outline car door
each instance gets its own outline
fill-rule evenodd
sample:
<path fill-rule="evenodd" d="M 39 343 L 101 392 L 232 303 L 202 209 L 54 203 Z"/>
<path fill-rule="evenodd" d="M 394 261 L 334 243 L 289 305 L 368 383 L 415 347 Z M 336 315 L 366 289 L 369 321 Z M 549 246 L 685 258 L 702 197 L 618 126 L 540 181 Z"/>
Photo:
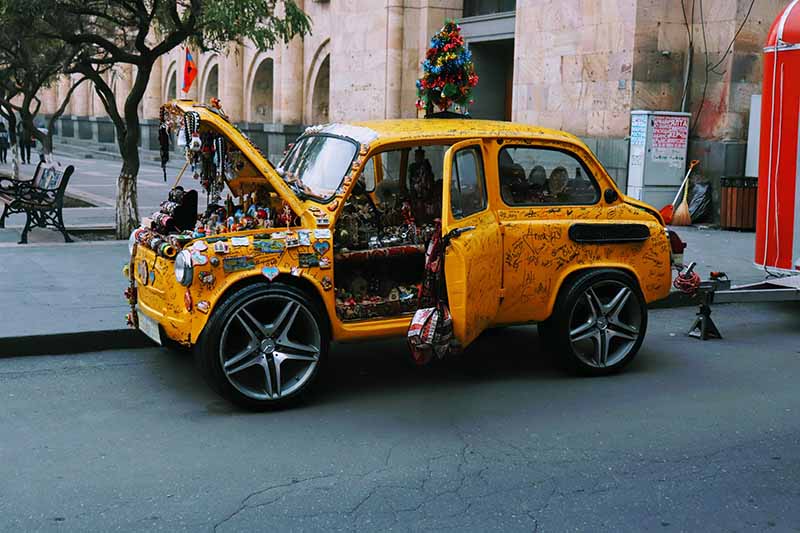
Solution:
<path fill-rule="evenodd" d="M 468 140 L 453 145 L 444 156 L 443 187 L 442 229 L 446 245 L 444 266 L 448 300 L 453 321 L 454 334 L 464 348 L 473 341 L 493 320 L 499 308 L 502 278 L 502 241 L 499 224 L 489 204 L 484 163 L 485 156 L 482 140 Z"/>
<path fill-rule="evenodd" d="M 566 146 L 558 144 L 517 144 L 510 142 L 500 145 L 494 158 L 498 163 L 498 177 L 500 196 L 496 210 L 502 223 L 504 238 L 504 267 L 503 278 L 505 294 L 496 322 L 505 324 L 538 321 L 548 318 L 562 280 L 570 271 L 579 266 L 605 265 L 607 249 L 594 244 L 578 244 L 569 235 L 570 227 L 577 223 L 592 223 L 609 222 L 608 217 L 615 214 L 602 201 L 599 186 L 594 172 L 580 154 Z"/>

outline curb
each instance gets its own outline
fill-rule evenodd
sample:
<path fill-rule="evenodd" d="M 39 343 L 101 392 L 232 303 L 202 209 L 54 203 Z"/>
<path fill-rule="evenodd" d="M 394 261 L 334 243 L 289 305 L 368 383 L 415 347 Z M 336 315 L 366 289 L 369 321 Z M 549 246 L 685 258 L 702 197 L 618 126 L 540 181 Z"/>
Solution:
<path fill-rule="evenodd" d="M 110 350 L 134 349 L 158 346 L 141 332 L 128 328 L 123 329 L 10 337 L 0 338 L 0 359 L 13 357 L 55 355 L 65 355 Z M 698 298 L 674 291 L 669 297 L 649 305 L 649 309 L 664 309 L 694 306 L 698 304 Z"/>
<path fill-rule="evenodd" d="M 0 359 L 12 357 L 73 354 L 99 351 L 143 348 L 157 346 L 141 332 L 128 328 L 125 329 L 94 331 L 10 337 L 0 338 Z"/>

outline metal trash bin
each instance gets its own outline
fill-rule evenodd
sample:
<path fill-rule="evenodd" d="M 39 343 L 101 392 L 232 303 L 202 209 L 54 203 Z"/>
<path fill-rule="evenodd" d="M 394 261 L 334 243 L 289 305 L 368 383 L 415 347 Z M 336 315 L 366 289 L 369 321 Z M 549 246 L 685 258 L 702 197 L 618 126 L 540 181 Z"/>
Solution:
<path fill-rule="evenodd" d="M 753 177 L 722 177 L 720 193 L 721 200 L 720 215 L 720 225 L 722 229 L 730 229 L 754 231 L 756 223 L 757 201 L 758 179 Z"/>

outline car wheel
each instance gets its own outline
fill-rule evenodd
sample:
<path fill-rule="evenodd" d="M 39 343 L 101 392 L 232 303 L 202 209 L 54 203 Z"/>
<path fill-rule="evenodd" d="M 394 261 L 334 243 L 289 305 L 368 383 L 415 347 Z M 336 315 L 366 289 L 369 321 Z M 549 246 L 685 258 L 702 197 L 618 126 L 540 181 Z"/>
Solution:
<path fill-rule="evenodd" d="M 233 293 L 212 315 L 197 346 L 196 359 L 202 374 L 211 387 L 225 398 L 241 406 L 256 410 L 265 410 L 287 406 L 301 398 L 312 389 L 326 359 L 329 343 L 328 326 L 314 299 L 300 289 L 281 283 L 249 285 Z"/>
<path fill-rule="evenodd" d="M 639 286 L 631 276 L 621 271 L 604 269 L 586 272 L 580 275 L 559 295 L 552 319 L 548 325 L 559 360 L 568 370 L 585 375 L 605 375 L 619 371 L 634 359 L 644 339 L 647 325 L 647 306 Z"/>

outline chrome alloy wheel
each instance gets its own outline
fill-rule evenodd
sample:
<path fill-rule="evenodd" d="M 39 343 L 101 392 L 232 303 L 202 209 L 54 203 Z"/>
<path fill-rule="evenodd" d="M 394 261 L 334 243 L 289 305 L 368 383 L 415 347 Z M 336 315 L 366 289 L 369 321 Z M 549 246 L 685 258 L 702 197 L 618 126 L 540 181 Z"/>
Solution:
<path fill-rule="evenodd" d="M 274 294 L 258 297 L 248 301 L 239 307 L 225 323 L 219 343 L 219 354 L 221 367 L 228 382 L 241 393 L 254 400 L 278 400 L 289 396 L 303 388 L 312 376 L 320 360 L 322 339 L 318 323 L 305 304 L 287 295 Z"/>
<path fill-rule="evenodd" d="M 614 280 L 601 280 L 589 286 L 577 300 L 571 311 L 569 321 L 569 338 L 575 355 L 586 365 L 596 368 L 607 368 L 619 363 L 634 349 L 642 332 L 643 318 L 638 294 L 621 282 Z"/>

